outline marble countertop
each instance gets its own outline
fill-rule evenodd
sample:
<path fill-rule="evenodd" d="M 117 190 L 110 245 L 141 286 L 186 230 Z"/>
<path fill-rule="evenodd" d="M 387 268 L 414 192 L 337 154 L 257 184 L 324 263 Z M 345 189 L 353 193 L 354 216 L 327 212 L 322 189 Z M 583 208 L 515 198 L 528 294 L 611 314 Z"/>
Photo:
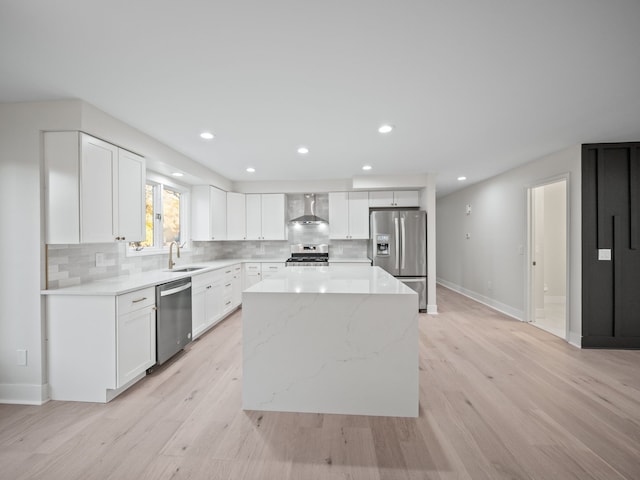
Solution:
<path fill-rule="evenodd" d="M 329 259 L 329 263 L 364 263 L 371 264 L 371 259 L 367 258 L 368 257 L 346 258 L 338 258 L 330 257 Z"/>
<path fill-rule="evenodd" d="M 187 277 L 192 277 L 196 275 L 223 268 L 236 264 L 253 262 L 264 263 L 284 263 L 286 259 L 278 258 L 261 258 L 259 259 L 229 259 L 192 263 L 183 265 L 179 264 L 175 266 L 173 270 L 194 266 L 200 266 L 205 268 L 190 272 L 173 272 L 165 269 L 149 271 L 131 275 L 124 275 L 105 279 L 75 286 L 40 291 L 45 295 L 118 295 L 144 288 L 158 285 Z"/>
<path fill-rule="evenodd" d="M 328 267 L 289 267 L 260 282 L 245 290 L 244 293 L 250 294 L 255 293 L 308 293 L 315 294 L 319 293 L 328 294 L 398 294 L 417 295 L 414 291 L 379 267 L 368 268 L 341 266 L 330 266 Z"/>
<path fill-rule="evenodd" d="M 40 292 L 45 295 L 119 295 L 140 289 L 158 285 L 179 279 L 189 277 L 241 263 L 285 263 L 286 258 L 235 258 L 229 259 L 192 263 L 183 265 L 179 264 L 175 266 L 174 270 L 192 266 L 205 267 L 199 270 L 190 272 L 176 272 L 165 269 L 149 271 L 131 275 L 124 275 L 91 282 L 84 284 L 57 289 L 44 290 Z M 369 263 L 370 259 L 356 258 L 330 258 L 331 263 Z"/>

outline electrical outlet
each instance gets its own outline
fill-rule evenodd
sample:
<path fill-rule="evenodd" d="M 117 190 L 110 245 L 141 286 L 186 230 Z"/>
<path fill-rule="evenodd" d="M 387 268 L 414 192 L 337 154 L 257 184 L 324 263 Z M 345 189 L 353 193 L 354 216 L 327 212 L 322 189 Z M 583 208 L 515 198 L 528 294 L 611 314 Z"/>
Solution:
<path fill-rule="evenodd" d="M 487 286 L 488 290 L 492 290 L 492 281 L 489 280 L 487 283 Z"/>
<path fill-rule="evenodd" d="M 18 349 L 17 352 L 17 365 L 20 366 L 27 366 L 27 350 L 25 349 Z"/>
<path fill-rule="evenodd" d="M 466 233 L 465 235 L 465 239 L 469 240 L 471 238 L 471 234 L 470 233 Z"/>
<path fill-rule="evenodd" d="M 106 266 L 105 254 L 103 253 L 96 253 L 95 256 L 95 266 L 98 267 L 102 267 Z"/>

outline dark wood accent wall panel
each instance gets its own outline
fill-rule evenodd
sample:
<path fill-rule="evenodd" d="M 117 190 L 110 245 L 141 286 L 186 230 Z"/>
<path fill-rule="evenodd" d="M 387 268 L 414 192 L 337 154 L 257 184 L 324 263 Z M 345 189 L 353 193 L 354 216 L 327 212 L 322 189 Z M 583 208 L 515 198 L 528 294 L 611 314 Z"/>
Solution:
<path fill-rule="evenodd" d="M 640 348 L 640 143 L 618 143 L 614 144 L 585 144 L 582 149 L 582 268 L 583 283 L 582 302 L 582 346 L 586 348 Z M 606 249 L 611 251 L 611 260 L 599 259 L 599 252 L 606 253 Z"/>

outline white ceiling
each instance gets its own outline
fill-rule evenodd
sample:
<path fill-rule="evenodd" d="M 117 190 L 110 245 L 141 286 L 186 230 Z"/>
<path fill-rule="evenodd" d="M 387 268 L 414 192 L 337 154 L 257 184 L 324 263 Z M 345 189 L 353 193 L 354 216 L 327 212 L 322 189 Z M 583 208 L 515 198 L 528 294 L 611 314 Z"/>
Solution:
<path fill-rule="evenodd" d="M 365 174 L 360 166 L 373 165 L 370 175 L 436 173 L 439 196 L 460 187 L 455 177 L 466 175 L 470 184 L 564 147 L 588 142 L 640 140 L 640 0 L 228 0 L 0 0 L 0 102 L 79 98 L 141 130 L 234 181 L 260 180 L 342 179 Z M 392 122 L 397 129 L 386 137 L 376 132 L 379 124 Z M 207 143 L 198 136 L 202 130 L 211 130 L 217 138 Z M 303 158 L 295 152 L 298 146 L 307 145 L 312 152 Z M 244 171 L 249 165 L 257 169 L 253 175 Z"/>

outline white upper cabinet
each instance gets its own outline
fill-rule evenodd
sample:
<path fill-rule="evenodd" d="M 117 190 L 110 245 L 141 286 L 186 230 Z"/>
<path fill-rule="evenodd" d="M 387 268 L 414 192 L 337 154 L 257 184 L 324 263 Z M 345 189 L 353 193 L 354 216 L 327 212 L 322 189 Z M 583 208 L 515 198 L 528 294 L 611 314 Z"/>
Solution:
<path fill-rule="evenodd" d="M 207 185 L 192 187 L 191 203 L 192 209 L 192 222 L 191 226 L 192 236 L 192 240 L 198 241 L 219 240 L 227 240 L 227 196 L 226 192 L 217 188 Z"/>
<path fill-rule="evenodd" d="M 419 191 L 373 191 L 369 193 L 369 207 L 419 207 Z"/>
<path fill-rule="evenodd" d="M 142 157 L 80 132 L 45 132 L 45 160 L 47 244 L 103 243 L 116 240 L 139 241 L 144 239 L 144 211 L 145 161 Z"/>
<path fill-rule="evenodd" d="M 330 239 L 369 239 L 369 201 L 368 192 L 331 192 L 329 195 L 329 217 Z"/>
<path fill-rule="evenodd" d="M 118 153 L 118 223 L 118 230 L 121 240 L 132 241 L 140 241 L 145 239 L 145 196 L 146 168 L 144 159 L 135 154 L 119 148 Z"/>
<path fill-rule="evenodd" d="M 286 240 L 285 219 L 285 194 L 246 194 L 246 238 L 249 240 Z"/>
<path fill-rule="evenodd" d="M 242 240 L 246 239 L 246 199 L 245 194 L 232 192 L 227 192 L 227 240 Z"/>

